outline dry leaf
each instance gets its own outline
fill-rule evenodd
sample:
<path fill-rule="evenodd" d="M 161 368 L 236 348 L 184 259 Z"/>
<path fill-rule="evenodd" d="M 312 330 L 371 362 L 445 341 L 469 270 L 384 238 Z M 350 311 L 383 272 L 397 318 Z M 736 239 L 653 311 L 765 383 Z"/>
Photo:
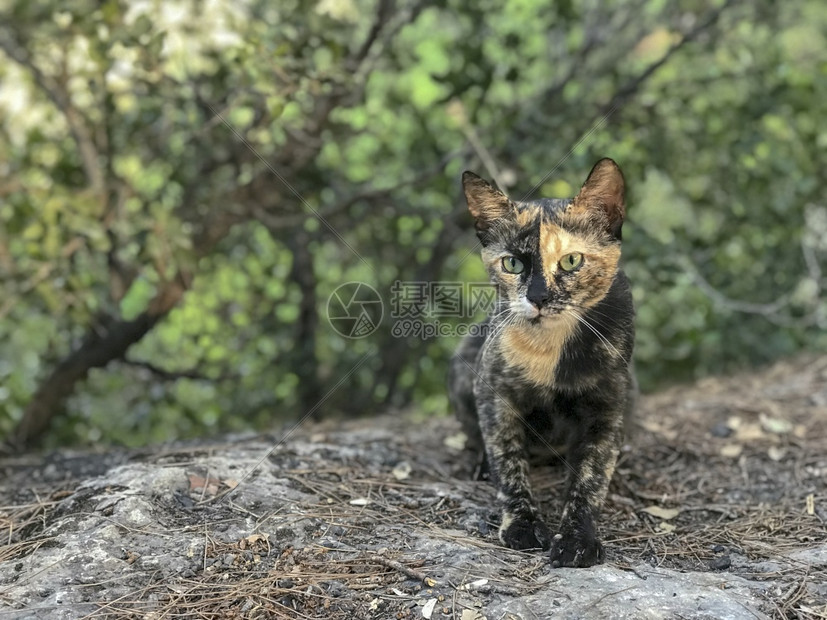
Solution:
<path fill-rule="evenodd" d="M 410 475 L 412 470 L 412 466 L 406 461 L 401 461 L 394 467 L 392 471 L 392 475 L 398 480 L 403 480 L 407 479 Z"/>
<path fill-rule="evenodd" d="M 437 598 L 431 598 L 426 602 L 421 611 L 423 617 L 427 619 L 431 618 L 435 607 L 437 603 Z"/>
<path fill-rule="evenodd" d="M 654 505 L 642 509 L 642 511 L 661 519 L 667 520 L 675 518 L 682 511 L 678 508 L 665 508 Z"/>
<path fill-rule="evenodd" d="M 468 438 L 466 434 L 462 432 L 459 432 L 453 435 L 446 436 L 443 441 L 444 445 L 449 448 L 456 451 L 462 451 L 466 446 Z"/>
<path fill-rule="evenodd" d="M 678 434 L 676 430 L 672 429 L 668 429 L 659 421 L 651 419 L 645 419 L 640 422 L 644 429 L 650 432 L 661 435 L 668 440 L 673 440 L 677 438 Z"/>
<path fill-rule="evenodd" d="M 730 443 L 732 444 L 727 444 L 721 447 L 720 452 L 721 455 L 728 458 L 736 458 L 741 455 L 744 447 L 740 444 L 734 444 Z"/>
<path fill-rule="evenodd" d="M 776 446 L 770 446 L 767 453 L 770 459 L 776 462 L 782 460 L 788 450 L 784 447 Z"/>
<path fill-rule="evenodd" d="M 659 522 L 657 529 L 662 532 L 667 533 L 675 532 L 676 526 L 670 523 L 666 522 Z"/>
<path fill-rule="evenodd" d="M 233 479 L 225 479 L 222 483 L 228 487 L 228 488 L 233 489 L 237 487 L 239 483 L 237 480 Z"/>
<path fill-rule="evenodd" d="M 744 423 L 739 426 L 735 434 L 735 438 L 740 441 L 746 443 L 765 438 L 766 435 L 761 425 L 757 423 L 752 422 L 750 423 Z"/>
<path fill-rule="evenodd" d="M 205 478 L 196 474 L 191 474 L 188 476 L 191 490 L 196 491 L 203 490 L 205 495 L 214 495 L 218 492 L 221 481 L 215 478 L 209 477 Z"/>
<path fill-rule="evenodd" d="M 378 610 L 379 605 L 380 601 L 378 598 L 374 598 L 371 602 L 369 608 L 372 612 Z"/>
<path fill-rule="evenodd" d="M 785 434 L 790 433 L 793 429 L 792 423 L 787 420 L 779 418 L 766 416 L 763 412 L 759 417 L 761 425 L 765 431 L 775 434 Z"/>
<path fill-rule="evenodd" d="M 461 620 L 481 620 L 483 617 L 481 613 L 476 610 L 469 609 L 465 608 L 467 609 L 463 609 L 461 616 Z"/>
<path fill-rule="evenodd" d="M 242 539 L 248 544 L 254 544 L 260 541 L 267 541 L 269 537 L 269 534 L 254 534 Z"/>
<path fill-rule="evenodd" d="M 190 489 L 200 489 L 207 485 L 207 480 L 204 478 L 195 474 L 190 474 L 188 477 L 190 485 Z"/>
<path fill-rule="evenodd" d="M 433 587 L 437 584 L 436 580 L 430 577 L 426 577 L 423 582 L 429 587 Z"/>
<path fill-rule="evenodd" d="M 806 498 L 806 510 L 807 514 L 811 516 L 815 514 L 815 509 L 814 494 L 809 494 Z"/>

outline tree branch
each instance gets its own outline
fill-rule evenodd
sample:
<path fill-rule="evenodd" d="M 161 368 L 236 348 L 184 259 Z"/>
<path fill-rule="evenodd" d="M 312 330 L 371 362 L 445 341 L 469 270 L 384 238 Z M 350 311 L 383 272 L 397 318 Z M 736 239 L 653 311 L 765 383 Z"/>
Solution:
<path fill-rule="evenodd" d="M 356 64 L 354 68 L 358 68 L 359 64 L 367 57 L 371 49 L 376 42 L 392 11 L 393 5 L 393 0 L 379 0 L 376 12 L 376 17 L 366 38 L 355 55 L 354 59 Z"/>
<path fill-rule="evenodd" d="M 422 11 L 428 5 L 427 0 L 417 0 L 407 7 L 398 10 L 391 16 L 392 11 L 384 13 L 393 3 L 380 0 L 380 6 L 377 12 L 377 18 L 371 31 L 354 59 L 356 61 L 352 71 L 355 76 L 356 87 L 351 94 L 350 99 L 355 99 L 360 96 L 369 75 L 378 59 L 382 57 L 387 45 L 404 26 L 414 22 Z M 389 6 L 383 8 L 385 4 Z"/>
<path fill-rule="evenodd" d="M 90 187 L 97 193 L 103 192 L 105 184 L 104 175 L 100 165 L 98 153 L 93 137 L 88 128 L 86 120 L 80 111 L 75 108 L 69 96 L 55 80 L 43 73 L 34 62 L 26 48 L 17 41 L 13 32 L 7 27 L 0 27 L 0 47 L 6 55 L 28 71 L 37 85 L 65 117 L 67 124 L 78 149 L 84 171 Z"/>
<path fill-rule="evenodd" d="M 717 23 L 722 14 L 730 8 L 738 0 L 728 0 L 722 5 L 713 11 L 667 50 L 661 58 L 651 64 L 639 74 L 616 91 L 612 97 L 602 108 L 600 115 L 608 114 L 621 105 L 627 99 L 636 93 L 642 85 L 674 56 L 680 50 L 688 43 L 694 40 L 705 31 Z"/>
<path fill-rule="evenodd" d="M 417 173 L 413 176 L 387 188 L 366 189 L 329 206 L 318 210 L 318 214 L 327 220 L 347 212 L 354 205 L 360 202 L 369 202 L 391 197 L 396 192 L 404 188 L 424 183 L 443 171 L 452 160 L 463 155 L 466 149 L 459 149 L 448 154 L 439 161 L 436 165 Z M 272 206 L 260 203 L 252 208 L 252 216 L 261 222 L 271 230 L 276 230 L 298 226 L 307 219 L 315 216 L 310 213 L 274 213 Z M 275 204 L 279 204 L 280 200 L 274 200 Z"/>
<path fill-rule="evenodd" d="M 138 368 L 148 371 L 155 377 L 164 381 L 176 381 L 180 379 L 187 379 L 208 382 L 218 382 L 231 380 L 235 381 L 241 379 L 237 373 L 231 373 L 227 371 L 221 373 L 215 377 L 208 376 L 203 371 L 196 368 L 187 370 L 177 371 L 171 371 L 160 367 L 147 361 L 122 358 L 120 362 L 131 367 Z"/>
<path fill-rule="evenodd" d="M 91 369 L 104 367 L 113 360 L 122 359 L 129 347 L 143 338 L 181 299 L 189 284 L 188 277 L 181 276 L 164 285 L 142 314 L 130 321 L 115 321 L 98 330 L 90 330 L 82 345 L 61 361 L 48 377 L 43 381 L 27 406 L 21 419 L 8 440 L 12 449 L 22 449 L 30 445 L 45 432 L 54 417 L 60 413 L 66 400 L 74 392 L 76 384 L 85 379 Z"/>
<path fill-rule="evenodd" d="M 688 273 L 692 281 L 704 295 L 705 295 L 716 305 L 734 312 L 761 316 L 771 323 L 783 327 L 809 327 L 813 325 L 821 326 L 824 320 L 824 312 L 817 306 L 809 314 L 799 317 L 795 317 L 788 313 L 782 313 L 781 311 L 789 308 L 792 303 L 791 292 L 780 296 L 774 302 L 762 304 L 732 299 L 721 292 L 705 279 L 692 261 L 688 257 L 676 258 L 677 264 Z"/>

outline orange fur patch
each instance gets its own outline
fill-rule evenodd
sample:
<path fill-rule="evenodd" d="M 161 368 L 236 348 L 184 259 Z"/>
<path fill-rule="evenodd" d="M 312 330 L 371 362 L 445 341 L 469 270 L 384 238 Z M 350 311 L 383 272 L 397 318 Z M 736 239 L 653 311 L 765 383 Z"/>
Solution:
<path fill-rule="evenodd" d="M 521 327 L 506 328 L 501 338 L 500 349 L 508 365 L 519 367 L 528 379 L 538 385 L 547 386 L 554 385 L 555 371 L 567 340 L 574 332 L 578 322 L 573 316 L 562 314 L 553 319 L 554 323 L 547 326 L 538 326 L 528 329 Z"/>
<path fill-rule="evenodd" d="M 542 222 L 540 228 L 540 235 L 539 248 L 542 261 L 543 273 L 547 284 L 553 282 L 561 258 L 570 252 L 583 252 L 583 243 L 570 233 L 557 225 L 547 222 Z"/>
<path fill-rule="evenodd" d="M 517 210 L 516 219 L 517 224 L 521 227 L 529 227 L 534 221 L 537 218 L 539 210 L 537 207 L 529 206 L 522 206 L 521 210 Z"/>
<path fill-rule="evenodd" d="M 542 222 L 540 228 L 540 248 L 543 272 L 548 285 L 552 285 L 559 268 L 559 261 L 568 254 L 578 252 L 584 254 L 584 263 L 577 273 L 578 285 L 571 291 L 573 303 L 586 308 L 594 306 L 606 295 L 617 272 L 620 255 L 620 246 L 615 244 L 606 245 L 601 243 L 595 238 L 574 234 L 555 224 L 548 222 Z"/>

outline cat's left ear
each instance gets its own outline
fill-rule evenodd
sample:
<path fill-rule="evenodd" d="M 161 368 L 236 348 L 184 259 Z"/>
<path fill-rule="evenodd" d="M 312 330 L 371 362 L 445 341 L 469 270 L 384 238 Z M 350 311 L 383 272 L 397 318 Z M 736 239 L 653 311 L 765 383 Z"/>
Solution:
<path fill-rule="evenodd" d="M 598 220 L 613 237 L 620 240 L 622 226 L 625 216 L 625 183 L 623 175 L 618 165 L 611 158 L 604 158 L 597 162 L 573 202 L 574 212 L 585 212 L 594 220 Z"/>
<path fill-rule="evenodd" d="M 480 177 L 469 171 L 465 171 L 462 176 L 462 183 L 469 210 L 475 219 L 476 226 L 478 233 L 486 231 L 498 220 L 514 214 L 514 207 L 510 200 L 507 196 Z"/>

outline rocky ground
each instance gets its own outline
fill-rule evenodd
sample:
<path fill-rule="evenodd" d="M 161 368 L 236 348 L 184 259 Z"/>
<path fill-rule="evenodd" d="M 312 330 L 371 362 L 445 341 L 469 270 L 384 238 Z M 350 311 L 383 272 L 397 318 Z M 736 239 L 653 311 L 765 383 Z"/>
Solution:
<path fill-rule="evenodd" d="M 638 432 L 623 454 L 600 525 L 608 561 L 592 569 L 550 569 L 543 554 L 508 551 L 496 542 L 496 494 L 488 483 L 470 481 L 472 464 L 464 453 L 457 427 L 451 419 L 419 420 L 403 414 L 341 425 L 304 426 L 276 437 L 258 437 L 129 453 L 30 455 L 0 460 L 0 618 L 454 618 L 459 620 L 565 618 L 827 618 L 827 356 L 781 363 L 762 372 L 705 381 L 645 398 L 641 401 Z M 550 524 L 560 515 L 564 468 L 559 465 L 535 470 L 535 484 Z"/>

